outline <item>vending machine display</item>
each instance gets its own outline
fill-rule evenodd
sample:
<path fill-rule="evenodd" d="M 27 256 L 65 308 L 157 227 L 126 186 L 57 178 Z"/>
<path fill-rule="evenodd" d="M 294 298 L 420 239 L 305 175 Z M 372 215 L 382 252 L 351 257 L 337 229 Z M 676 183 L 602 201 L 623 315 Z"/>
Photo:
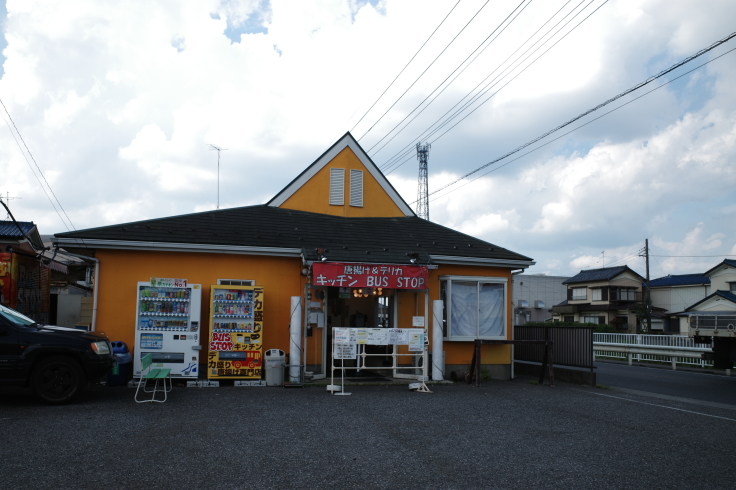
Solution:
<path fill-rule="evenodd" d="M 141 373 L 141 357 L 146 354 L 152 354 L 155 367 L 171 368 L 171 377 L 198 378 L 200 338 L 201 284 L 191 284 L 177 287 L 167 285 L 165 281 L 160 280 L 154 283 L 148 282 L 139 282 L 137 287 L 136 342 L 134 369 L 134 376 L 139 377 Z"/>
<path fill-rule="evenodd" d="M 207 374 L 209 379 L 261 379 L 263 364 L 262 350 L 263 308 L 264 288 L 253 286 L 226 286 L 212 285 L 211 289 L 210 308 L 210 337 L 207 368 Z"/>

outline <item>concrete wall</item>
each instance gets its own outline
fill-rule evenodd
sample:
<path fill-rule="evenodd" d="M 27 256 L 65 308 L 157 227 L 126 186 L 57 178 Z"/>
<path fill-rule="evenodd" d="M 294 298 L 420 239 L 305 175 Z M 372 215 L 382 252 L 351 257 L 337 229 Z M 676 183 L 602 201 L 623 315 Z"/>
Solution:
<path fill-rule="evenodd" d="M 514 325 L 521 325 L 526 324 L 525 313 L 530 315 L 529 321 L 533 322 L 544 321 L 552 317 L 550 310 L 553 306 L 565 300 L 567 296 L 567 287 L 561 283 L 570 278 L 565 276 L 530 275 L 520 274 L 512 276 L 512 304 L 514 315 Z M 538 299 L 544 302 L 546 308 L 535 308 L 535 303 Z M 525 300 L 530 307 L 522 309 L 519 305 L 519 300 Z"/>

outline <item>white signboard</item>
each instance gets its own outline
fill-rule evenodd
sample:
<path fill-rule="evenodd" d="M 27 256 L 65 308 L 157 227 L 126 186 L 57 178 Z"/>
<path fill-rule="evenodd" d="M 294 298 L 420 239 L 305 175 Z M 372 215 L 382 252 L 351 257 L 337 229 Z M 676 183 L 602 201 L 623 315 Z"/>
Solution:
<path fill-rule="evenodd" d="M 334 345 L 333 356 L 334 359 L 356 359 L 357 355 L 357 345 L 354 343 L 347 343 L 337 344 Z"/>
<path fill-rule="evenodd" d="M 404 329 L 400 329 L 388 329 L 388 345 L 408 345 L 408 330 Z"/>
<path fill-rule="evenodd" d="M 411 352 L 422 351 L 424 347 L 424 331 L 417 329 L 413 329 L 409 335 L 409 346 L 408 350 Z"/>
<path fill-rule="evenodd" d="M 367 345 L 388 345 L 388 333 L 387 329 L 381 328 L 372 328 L 366 329 L 367 337 Z"/>
<path fill-rule="evenodd" d="M 337 344 L 345 344 L 350 343 L 350 329 L 344 328 L 334 328 L 334 342 Z"/>
<path fill-rule="evenodd" d="M 421 316 L 413 316 L 412 319 L 412 326 L 415 327 L 424 327 L 425 325 L 425 317 Z"/>

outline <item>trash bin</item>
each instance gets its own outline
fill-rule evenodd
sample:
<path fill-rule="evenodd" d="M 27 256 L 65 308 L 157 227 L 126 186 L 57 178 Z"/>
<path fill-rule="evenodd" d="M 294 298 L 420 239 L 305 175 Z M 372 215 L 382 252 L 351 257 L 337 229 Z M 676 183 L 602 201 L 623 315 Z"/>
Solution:
<path fill-rule="evenodd" d="M 107 375 L 107 386 L 126 386 L 128 382 L 132 379 L 133 369 L 133 358 L 126 344 L 121 341 L 113 341 L 111 344 L 116 361 L 116 363 Z"/>
<path fill-rule="evenodd" d="M 278 349 L 271 349 L 265 352 L 265 374 L 266 386 L 282 386 L 284 382 L 285 352 Z"/>

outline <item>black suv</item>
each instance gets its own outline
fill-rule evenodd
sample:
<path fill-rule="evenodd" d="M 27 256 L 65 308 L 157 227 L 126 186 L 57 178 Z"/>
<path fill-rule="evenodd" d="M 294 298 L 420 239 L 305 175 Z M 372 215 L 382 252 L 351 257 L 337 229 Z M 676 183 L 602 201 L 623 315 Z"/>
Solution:
<path fill-rule="evenodd" d="M 0 384 L 30 387 L 37 398 L 46 404 L 61 404 L 69 402 L 83 391 L 87 382 L 94 382 L 109 371 L 115 361 L 108 338 L 101 334 L 63 327 L 42 325 L 27 317 L 9 308 L 0 305 Z"/>

